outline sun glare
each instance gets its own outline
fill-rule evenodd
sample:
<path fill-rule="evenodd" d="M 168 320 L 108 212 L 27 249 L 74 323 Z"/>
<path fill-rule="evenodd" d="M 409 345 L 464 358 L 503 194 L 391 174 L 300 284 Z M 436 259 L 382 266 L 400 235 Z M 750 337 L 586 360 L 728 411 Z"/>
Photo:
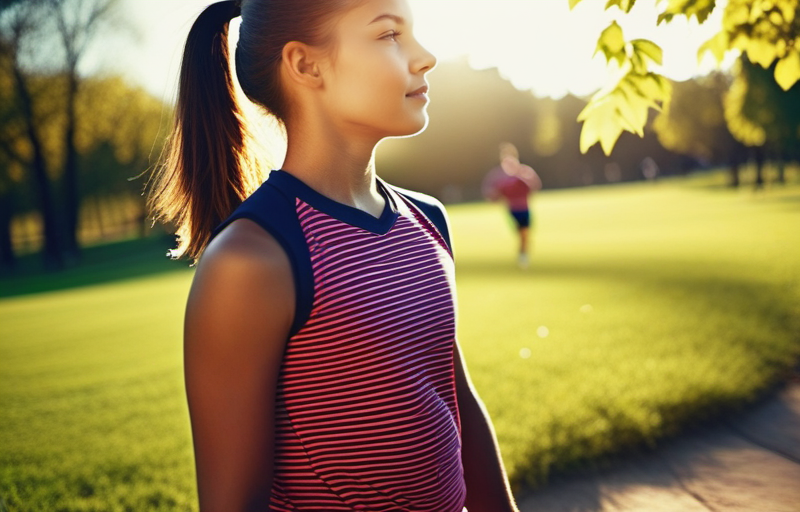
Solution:
<path fill-rule="evenodd" d="M 609 71 L 601 55 L 593 56 L 599 33 L 614 19 L 618 20 L 627 39 L 645 37 L 661 45 L 664 51 L 663 73 L 678 81 L 713 70 L 714 62 L 709 56 L 698 67 L 696 50 L 719 29 L 725 2 L 719 2 L 712 17 L 702 25 L 677 17 L 671 24 L 654 27 L 657 14 L 654 0 L 637 2 L 631 13 L 623 16 L 617 8 L 604 10 L 605 0 L 583 0 L 570 12 L 567 0 L 409 0 L 415 17 L 415 32 L 420 41 L 437 56 L 440 62 L 465 57 L 475 69 L 494 67 L 517 88 L 530 91 L 540 96 L 561 97 L 568 93 L 585 96 L 599 89 L 607 79 Z M 122 0 L 123 16 L 129 21 L 138 37 L 125 33 L 109 36 L 98 43 L 84 67 L 89 72 L 97 69 L 121 72 L 153 93 L 169 101 L 173 100 L 183 44 L 193 19 L 208 4 L 208 0 Z"/>
<path fill-rule="evenodd" d="M 598 36 L 613 19 L 617 19 L 627 39 L 648 38 L 661 45 L 664 51 L 664 64 L 661 72 L 676 80 L 684 80 L 711 70 L 714 64 L 705 59 L 702 68 L 697 65 L 697 48 L 720 29 L 723 2 L 719 2 L 713 16 L 702 25 L 680 18 L 656 28 L 657 12 L 654 1 L 638 2 L 629 15 L 623 15 L 615 8 L 604 11 L 605 1 L 585 0 L 570 12 L 567 0 L 544 0 L 530 1 L 508 0 L 477 1 L 451 0 L 410 0 L 415 16 L 417 37 L 442 61 L 466 55 L 471 65 L 478 69 L 495 67 L 520 90 L 531 90 L 537 95 L 558 98 L 570 93 L 581 96 L 590 94 L 600 88 L 608 76 L 609 71 L 601 55 L 593 56 Z"/>

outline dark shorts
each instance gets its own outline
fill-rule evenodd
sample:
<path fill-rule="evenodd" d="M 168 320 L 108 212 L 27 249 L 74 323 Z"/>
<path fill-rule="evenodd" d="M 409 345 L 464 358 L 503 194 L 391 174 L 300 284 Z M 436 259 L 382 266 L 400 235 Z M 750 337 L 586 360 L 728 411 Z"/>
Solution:
<path fill-rule="evenodd" d="M 529 210 L 519 211 L 512 211 L 510 212 L 518 227 L 519 228 L 527 228 L 530 226 L 531 216 Z"/>

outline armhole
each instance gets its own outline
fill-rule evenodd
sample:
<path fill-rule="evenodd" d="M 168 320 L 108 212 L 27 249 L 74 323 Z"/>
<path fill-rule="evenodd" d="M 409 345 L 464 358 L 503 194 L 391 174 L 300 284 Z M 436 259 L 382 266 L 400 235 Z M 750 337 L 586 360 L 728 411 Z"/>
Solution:
<path fill-rule="evenodd" d="M 295 286 L 295 315 L 288 335 L 288 339 L 296 334 L 306 323 L 311 313 L 314 295 L 313 273 L 308 248 L 294 209 L 290 212 L 276 204 L 271 204 L 261 212 L 253 211 L 245 201 L 242 206 L 218 226 L 211 235 L 212 239 L 233 222 L 240 219 L 247 219 L 255 223 L 274 238 L 284 250 L 289 260 Z"/>
<path fill-rule="evenodd" d="M 397 187 L 391 186 L 394 191 L 415 205 L 432 224 L 438 230 L 440 235 L 445 242 L 450 251 L 451 255 L 454 254 L 450 235 L 449 222 L 443 205 L 432 197 Z"/>

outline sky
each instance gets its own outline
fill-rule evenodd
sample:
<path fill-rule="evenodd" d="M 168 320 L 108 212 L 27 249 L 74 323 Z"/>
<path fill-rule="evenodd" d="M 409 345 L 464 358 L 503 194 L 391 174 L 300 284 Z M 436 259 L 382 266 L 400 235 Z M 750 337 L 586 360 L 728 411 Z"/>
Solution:
<path fill-rule="evenodd" d="M 414 31 L 418 40 L 438 57 L 440 62 L 466 57 L 473 68 L 480 69 L 494 67 L 518 89 L 532 91 L 535 95 L 559 98 L 569 93 L 585 97 L 603 86 L 611 72 L 600 54 L 593 56 L 599 34 L 615 18 L 621 26 L 626 39 L 649 38 L 663 47 L 665 64 L 658 70 L 673 80 L 684 80 L 710 71 L 716 65 L 710 54 L 698 65 L 697 48 L 720 29 L 724 1 L 720 2 L 712 16 L 702 25 L 678 17 L 670 24 L 655 25 L 657 14 L 654 0 L 639 0 L 627 16 L 615 8 L 604 11 L 606 0 L 583 0 L 570 12 L 567 0 L 409 0 L 414 16 Z M 169 101 L 174 99 L 182 48 L 194 18 L 208 4 L 208 0 L 121 0 L 120 16 L 130 28 L 114 31 L 96 42 L 84 65 L 86 72 L 100 71 L 123 74 L 155 95 Z"/>

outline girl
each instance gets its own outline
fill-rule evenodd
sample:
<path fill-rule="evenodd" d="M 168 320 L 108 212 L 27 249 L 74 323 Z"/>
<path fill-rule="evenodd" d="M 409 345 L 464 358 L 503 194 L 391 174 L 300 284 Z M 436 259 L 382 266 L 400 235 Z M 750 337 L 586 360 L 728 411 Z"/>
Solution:
<path fill-rule="evenodd" d="M 188 301 L 185 322 L 185 373 L 195 452 L 200 508 L 204 511 L 378 511 L 495 512 L 516 510 L 498 453 L 491 424 L 472 387 L 455 340 L 455 301 L 453 261 L 444 209 L 435 199 L 390 186 L 375 175 L 373 150 L 384 137 L 412 135 L 427 123 L 425 74 L 435 66 L 435 58 L 413 39 L 411 14 L 405 0 L 244 0 L 219 2 L 208 7 L 194 23 L 185 48 L 175 126 L 168 153 L 151 198 L 159 216 L 179 225 L 179 253 L 199 261 Z M 236 76 L 246 96 L 281 121 L 288 136 L 285 163 L 245 200 L 254 179 L 228 61 L 227 32 L 230 19 L 243 17 L 235 56 Z"/>

